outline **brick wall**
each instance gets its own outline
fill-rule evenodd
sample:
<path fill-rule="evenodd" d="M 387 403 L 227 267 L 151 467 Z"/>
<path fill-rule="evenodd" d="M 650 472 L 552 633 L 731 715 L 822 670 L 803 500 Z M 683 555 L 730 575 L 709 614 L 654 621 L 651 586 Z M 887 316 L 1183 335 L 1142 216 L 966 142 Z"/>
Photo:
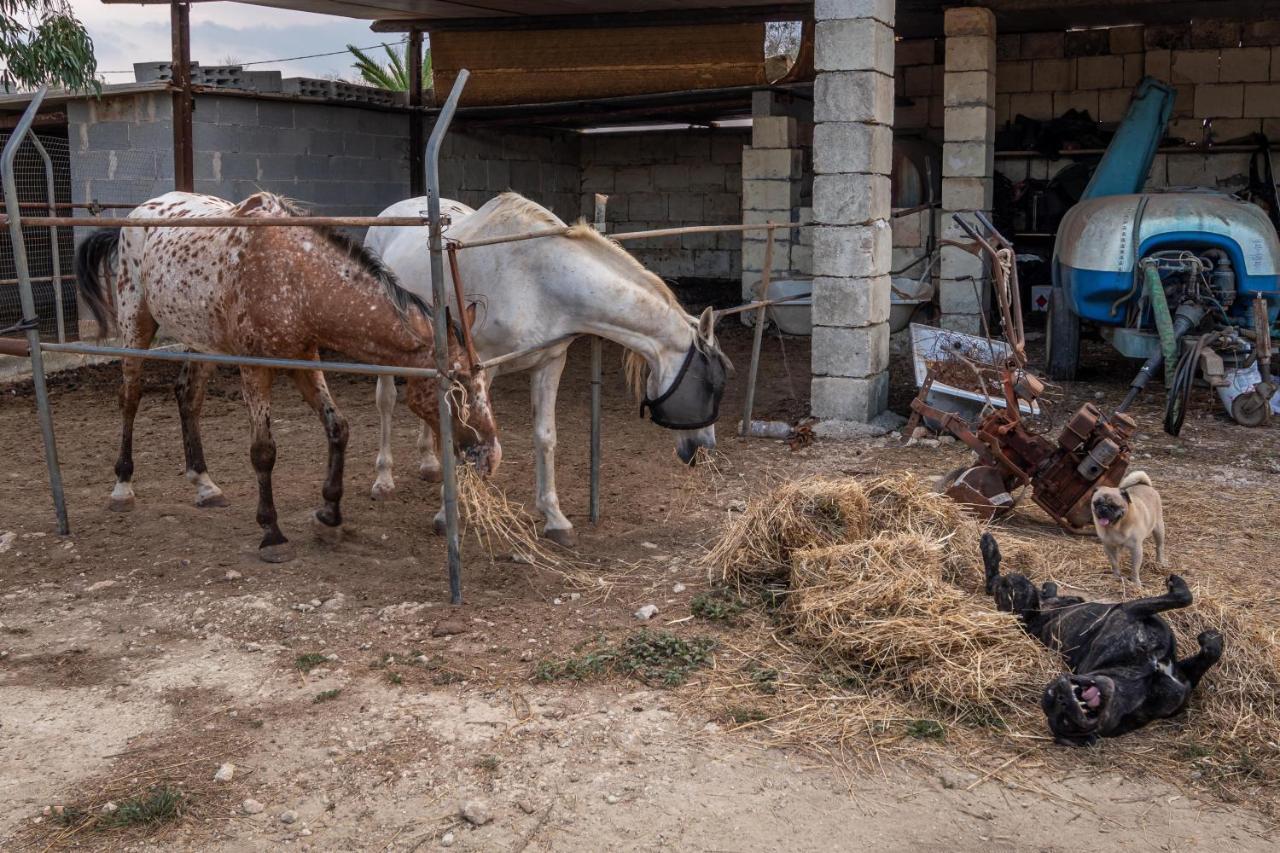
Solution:
<path fill-rule="evenodd" d="M 1086 110 L 1098 121 L 1113 125 L 1123 119 L 1133 88 L 1147 74 L 1170 83 L 1179 91 L 1167 133 L 1200 144 L 1205 120 L 1211 118 L 1213 139 L 1220 143 L 1259 131 L 1280 137 L 1280 21 L 1232 22 L 1197 21 L 1195 25 L 1130 26 L 1059 33 L 1006 34 L 998 37 L 996 119 L 999 127 L 1019 114 L 1044 121 L 1072 108 Z M 896 54 L 896 92 L 900 100 L 895 112 L 896 129 L 918 128 L 928 136 L 941 136 L 942 92 L 941 39 L 899 41 Z M 1195 185 L 1237 190 L 1246 183 L 1249 154 L 1230 152 L 1158 154 L 1148 179 L 1148 186 Z M 997 171 L 1016 181 L 1027 177 L 1047 179 L 1072 161 L 1041 158 L 1001 158 L 997 155 Z"/>
<path fill-rule="evenodd" d="M 591 134 L 581 137 L 581 192 L 579 214 L 591 220 L 594 214 L 594 193 L 608 194 L 608 226 L 614 232 L 689 225 L 738 223 L 742 221 L 742 150 L 750 135 L 747 129 L 725 128 L 712 130 L 685 130 L 668 132 Z M 676 278 L 732 279 L 741 276 L 742 243 L 740 234 L 716 233 L 687 235 L 628 243 L 627 248 L 648 268 L 659 275 Z"/>

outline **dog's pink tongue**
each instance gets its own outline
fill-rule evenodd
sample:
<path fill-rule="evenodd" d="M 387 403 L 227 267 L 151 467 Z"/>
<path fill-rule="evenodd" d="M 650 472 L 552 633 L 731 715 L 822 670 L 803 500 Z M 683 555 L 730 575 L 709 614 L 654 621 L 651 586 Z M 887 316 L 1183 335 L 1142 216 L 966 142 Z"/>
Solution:
<path fill-rule="evenodd" d="M 1105 527 L 1109 525 L 1109 519 L 1103 518 L 1097 518 L 1098 522 L 1100 526 Z"/>
<path fill-rule="evenodd" d="M 1097 708 L 1100 704 L 1100 692 L 1096 686 L 1091 686 L 1082 691 L 1081 695 L 1089 708 Z"/>

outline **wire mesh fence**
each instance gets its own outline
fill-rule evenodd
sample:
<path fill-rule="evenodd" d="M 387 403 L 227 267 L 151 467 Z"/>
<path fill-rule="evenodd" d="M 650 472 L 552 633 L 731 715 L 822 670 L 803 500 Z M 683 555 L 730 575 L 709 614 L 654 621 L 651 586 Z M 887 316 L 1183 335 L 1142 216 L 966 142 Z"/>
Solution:
<path fill-rule="evenodd" d="M 54 340 L 77 340 L 78 320 L 74 281 L 72 272 L 74 247 L 72 228 L 23 225 L 22 229 L 41 337 Z M 54 210 L 69 215 L 69 205 L 72 201 L 69 145 L 65 127 L 34 129 L 39 148 L 29 135 L 18 150 L 14 163 L 14 173 L 19 202 L 25 216 L 49 216 Z M 9 229 L 0 227 L 0 328 L 14 325 L 22 319 L 16 276 L 14 249 Z M 9 140 L 11 130 L 0 131 L 0 148 Z M 41 155 L 40 146 L 48 156 L 50 169 Z"/>

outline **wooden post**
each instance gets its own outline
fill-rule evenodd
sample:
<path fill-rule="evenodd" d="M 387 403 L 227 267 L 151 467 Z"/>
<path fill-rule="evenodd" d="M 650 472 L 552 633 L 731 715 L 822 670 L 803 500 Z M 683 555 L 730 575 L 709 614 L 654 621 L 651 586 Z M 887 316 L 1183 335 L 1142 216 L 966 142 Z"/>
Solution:
<path fill-rule="evenodd" d="M 407 47 L 408 101 L 410 109 L 409 144 L 409 195 L 416 198 L 425 194 L 425 173 L 423 119 L 421 111 L 423 104 L 423 86 L 422 82 L 423 60 L 423 32 L 418 29 L 412 29 L 409 34 Z"/>
<path fill-rule="evenodd" d="M 190 76 L 190 48 L 189 3 L 172 0 L 171 5 L 172 83 L 174 88 L 172 102 L 174 186 L 177 191 L 194 192 L 193 105 Z"/>

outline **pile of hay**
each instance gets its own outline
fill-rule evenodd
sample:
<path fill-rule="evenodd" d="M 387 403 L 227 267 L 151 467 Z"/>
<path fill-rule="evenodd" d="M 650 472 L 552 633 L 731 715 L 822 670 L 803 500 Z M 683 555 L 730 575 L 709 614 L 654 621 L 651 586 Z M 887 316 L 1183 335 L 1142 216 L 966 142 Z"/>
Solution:
<path fill-rule="evenodd" d="M 947 579 L 963 583 L 981 579 L 980 527 L 958 504 L 933 492 L 926 481 L 909 473 L 861 481 L 853 479 L 817 479 L 786 483 L 762 500 L 757 501 L 725 533 L 706 559 L 723 581 L 739 585 L 788 579 L 794 551 L 853 543 L 876 537 L 879 533 L 912 534 L 940 544 L 941 569 Z"/>
<path fill-rule="evenodd" d="M 817 653 L 819 663 L 857 683 L 862 695 L 896 704 L 905 702 L 919 714 L 934 714 L 951 721 L 983 721 L 1027 718 L 1037 713 L 1037 697 L 1057 663 L 1054 656 L 1025 634 L 1011 615 L 999 613 L 981 591 L 980 527 L 956 503 L 935 493 L 918 477 L 903 475 L 864 481 L 850 479 L 789 482 L 750 508 L 713 549 L 708 558 L 725 582 L 741 587 L 761 583 L 785 583 L 787 590 L 780 616 L 792 639 Z"/>

